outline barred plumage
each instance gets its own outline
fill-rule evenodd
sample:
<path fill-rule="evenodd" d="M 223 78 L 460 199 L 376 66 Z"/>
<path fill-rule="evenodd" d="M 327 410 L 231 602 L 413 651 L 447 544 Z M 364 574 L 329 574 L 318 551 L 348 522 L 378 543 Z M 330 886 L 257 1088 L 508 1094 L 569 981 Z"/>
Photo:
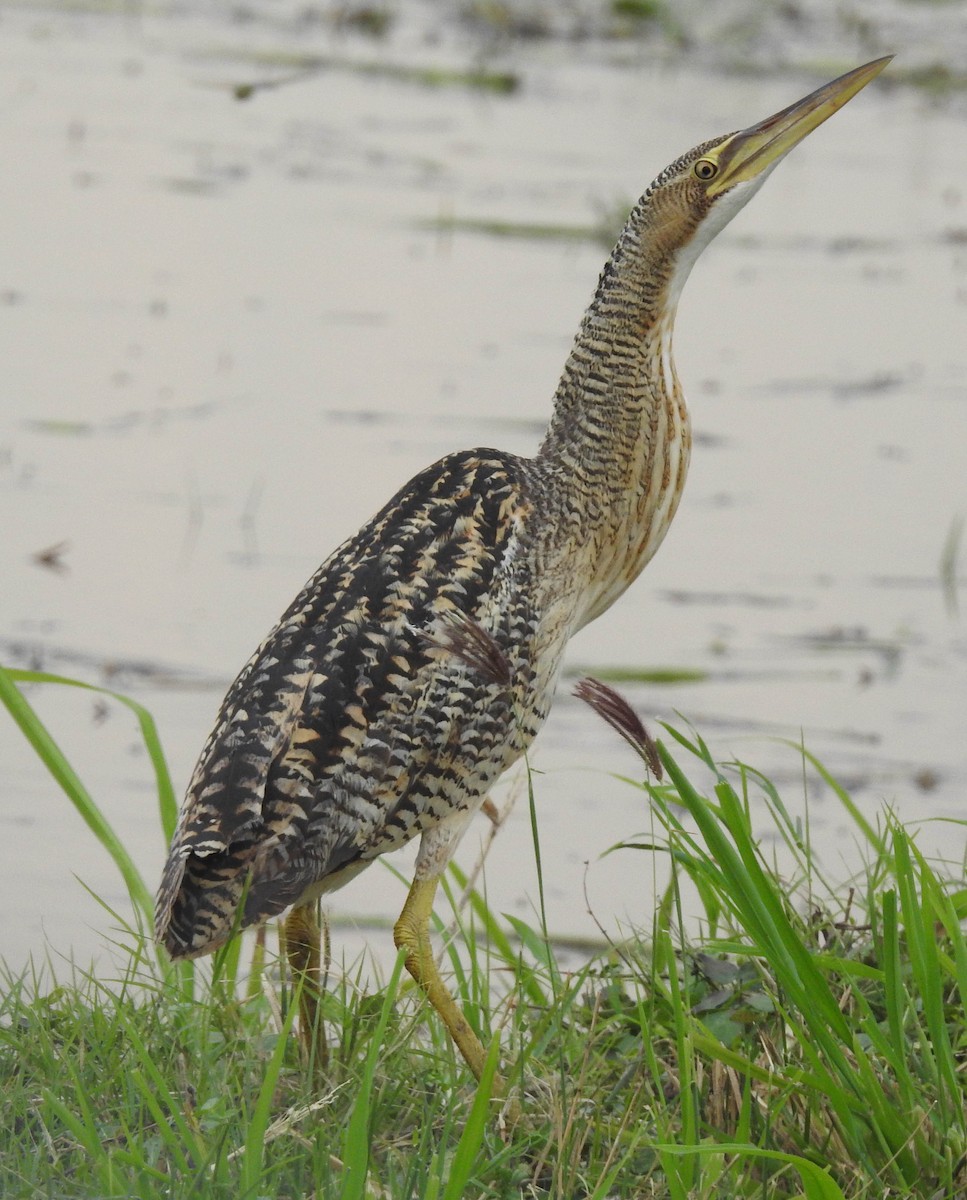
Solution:
<path fill-rule="evenodd" d="M 231 930 L 243 885 L 247 884 L 243 925 L 259 922 L 295 903 L 313 886 L 337 887 L 377 855 L 396 848 L 456 810 L 468 810 L 523 748 L 542 718 L 529 699 L 546 651 L 534 619 L 537 601 L 529 575 L 528 517 L 534 511 L 525 462 L 484 449 L 450 456 L 420 474 L 318 570 L 230 688 L 192 781 L 158 899 L 158 930 L 173 955 L 196 955 L 216 947 Z M 452 612 L 468 614 L 501 646 L 511 667 L 512 688 L 496 684 L 432 641 L 435 627 Z M 529 714 L 518 731 L 513 710 Z"/>
<path fill-rule="evenodd" d="M 158 896 L 157 934 L 175 958 L 203 954 L 220 945 L 236 927 L 259 923 L 292 905 L 292 962 L 306 971 L 312 955 L 302 910 L 320 894 L 340 886 L 378 856 L 422 835 L 414 883 L 395 931 L 410 970 L 441 1014 L 468 1063 L 479 1076 L 484 1052 L 437 975 L 426 937 L 434 887 L 459 836 L 498 776 L 521 755 L 546 718 L 569 635 L 610 607 L 654 554 L 675 514 L 691 451 L 689 421 L 670 350 L 680 288 L 702 249 L 747 201 L 781 157 L 886 66 L 886 58 L 852 72 L 757 126 L 701 144 L 662 172 L 636 205 L 606 266 L 563 371 L 547 436 L 533 460 L 483 448 L 450 455 L 423 471 L 321 566 L 231 686 L 191 781 Z"/>

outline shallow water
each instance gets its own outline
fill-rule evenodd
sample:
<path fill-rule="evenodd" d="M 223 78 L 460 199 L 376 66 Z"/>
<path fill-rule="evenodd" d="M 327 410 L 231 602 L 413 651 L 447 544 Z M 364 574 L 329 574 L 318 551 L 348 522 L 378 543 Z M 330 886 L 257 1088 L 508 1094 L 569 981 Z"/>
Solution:
<path fill-rule="evenodd" d="M 3 11 L 1 138 L 4 145 L 0 509 L 4 538 L 0 647 L 3 659 L 108 684 L 141 699 L 156 715 L 178 789 L 183 787 L 228 681 L 319 561 L 415 471 L 446 450 L 477 443 L 530 453 L 538 442 L 558 373 L 607 251 L 591 239 L 492 236 L 459 228 L 469 219 L 583 227 L 632 200 L 667 161 L 703 138 L 751 123 L 808 92 L 816 76 L 740 77 L 648 62 L 597 44 L 517 44 L 508 61 L 522 83 L 512 95 L 418 85 L 395 69 L 402 63 L 473 64 L 474 45 L 405 24 L 389 43 L 308 27 L 301 36 L 173 12 L 154 20 Z M 967 506 L 967 145 L 963 106 L 934 104 L 912 89 L 875 85 L 797 150 L 703 257 L 682 299 L 676 347 L 698 441 L 682 509 L 660 555 L 617 607 L 573 642 L 570 670 L 681 668 L 705 673 L 702 682 L 621 686 L 643 714 L 691 720 L 719 755 L 751 761 L 781 784 L 790 809 L 809 812 L 813 838 L 834 875 L 857 863 L 852 829 L 830 793 L 777 738 L 803 739 L 870 815 L 890 804 L 906 819 L 964 816 L 966 640 L 957 586 L 941 576 L 943 548 Z M 534 754 L 549 921 L 558 933 L 595 934 L 587 903 L 606 927 L 651 923 L 652 865 L 640 853 L 600 854 L 649 825 L 640 793 L 607 772 L 637 773 L 636 761 L 566 687 Z M 111 923 L 77 879 L 124 911 L 115 871 L 9 723 L 0 719 L 0 956 L 17 967 L 45 935 L 54 949 L 87 957 Z M 152 883 L 164 860 L 148 765 L 127 710 L 47 687 L 30 694 Z M 487 866 L 488 895 L 497 911 L 532 912 L 537 891 L 526 806 L 519 803 Z M 405 886 L 379 865 L 334 899 L 334 914 L 392 918 Z M 382 75 L 330 65 L 288 82 L 292 61 L 265 65 L 278 45 L 384 67 Z M 928 827 L 924 844 L 963 854 L 961 827 Z M 255 79 L 282 83 L 239 103 L 230 86 Z M 476 830 L 461 852 L 473 861 Z"/>

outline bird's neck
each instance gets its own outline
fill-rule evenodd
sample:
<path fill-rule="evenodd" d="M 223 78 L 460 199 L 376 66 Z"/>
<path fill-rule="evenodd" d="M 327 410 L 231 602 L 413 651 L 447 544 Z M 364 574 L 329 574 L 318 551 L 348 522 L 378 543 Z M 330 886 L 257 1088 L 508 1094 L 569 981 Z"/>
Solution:
<path fill-rule="evenodd" d="M 688 465 L 691 441 L 688 413 L 672 357 L 673 324 L 680 290 L 695 254 L 675 255 L 663 246 L 645 199 L 633 212 L 603 272 L 566 364 L 555 398 L 554 415 L 537 457 L 568 515 L 571 538 L 576 536 L 585 551 L 586 593 L 577 623 L 583 625 L 605 610 L 632 581 L 656 551 L 676 511 Z"/>

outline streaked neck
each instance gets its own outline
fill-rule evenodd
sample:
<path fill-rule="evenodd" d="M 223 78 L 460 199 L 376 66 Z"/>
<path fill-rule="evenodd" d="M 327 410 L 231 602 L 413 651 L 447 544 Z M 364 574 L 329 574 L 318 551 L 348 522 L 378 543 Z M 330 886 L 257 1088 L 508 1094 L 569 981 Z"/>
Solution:
<path fill-rule="evenodd" d="M 633 212 L 603 272 L 566 363 L 554 402 L 554 414 L 537 458 L 562 492 L 561 498 L 572 515 L 571 531 L 586 548 L 589 591 L 581 625 L 596 616 L 624 590 L 656 550 L 675 512 L 688 465 L 690 438 L 688 412 L 674 365 L 672 343 L 677 298 L 696 254 L 668 252 L 645 198 Z"/>

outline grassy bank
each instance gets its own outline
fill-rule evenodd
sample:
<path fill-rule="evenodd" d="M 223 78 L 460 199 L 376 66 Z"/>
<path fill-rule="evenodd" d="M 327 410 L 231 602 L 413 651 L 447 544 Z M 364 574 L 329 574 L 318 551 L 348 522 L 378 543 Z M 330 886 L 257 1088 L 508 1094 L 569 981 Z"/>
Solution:
<path fill-rule="evenodd" d="M 331 1061 L 314 1071 L 289 1033 L 296 1006 L 276 963 L 272 940 L 243 973 L 237 944 L 204 969 L 174 968 L 133 928 L 119 935 L 118 971 L 5 978 L 0 1016 L 0 1194 L 7 1197 L 482 1197 L 809 1197 L 956 1197 L 967 1194 L 967 1122 L 964 1099 L 967 892 L 961 859 L 946 865 L 924 860 L 911 833 L 887 815 L 873 829 L 841 788 L 833 787 L 864 848 L 866 867 L 847 887 L 825 879 L 794 816 L 802 797 L 785 799 L 749 766 L 716 763 L 696 733 L 667 726 L 657 746 L 645 742 L 630 715 L 611 701 L 598 705 L 664 774 L 661 782 L 641 782 L 643 832 L 613 852 L 660 857 L 666 885 L 655 912 L 641 913 L 641 936 L 612 946 L 578 970 L 566 970 L 540 926 L 495 914 L 454 869 L 448 893 L 457 931 L 446 951 L 454 988 L 483 1040 L 499 1039 L 500 1067 L 520 1105 L 516 1121 L 473 1080 L 398 968 L 378 991 L 334 975 L 324 998 Z M 4 671 L 0 697 L 106 845 L 112 835 L 17 686 L 38 677 Z M 763 800 L 788 865 L 780 876 L 751 833 L 753 806 L 761 833 Z M 150 719 L 138 712 L 158 775 L 162 821 L 173 819 L 170 786 Z M 143 915 L 147 890 L 116 843 L 136 912 Z M 950 831 L 959 853 L 964 829 Z"/>

